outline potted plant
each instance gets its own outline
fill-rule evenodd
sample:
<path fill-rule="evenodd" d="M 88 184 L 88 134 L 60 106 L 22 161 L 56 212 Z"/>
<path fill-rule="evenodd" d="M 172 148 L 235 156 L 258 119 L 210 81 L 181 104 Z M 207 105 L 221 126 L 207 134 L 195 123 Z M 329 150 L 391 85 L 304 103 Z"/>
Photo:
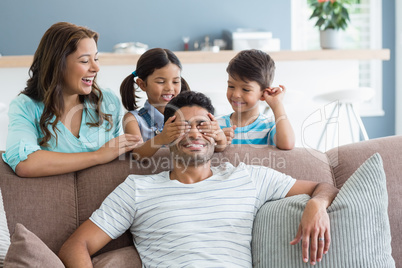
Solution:
<path fill-rule="evenodd" d="M 330 49 L 339 48 L 339 30 L 345 30 L 348 25 L 349 20 L 350 22 L 349 13 L 347 7 L 351 4 L 351 0 L 309 0 L 309 3 L 313 10 L 313 12 L 309 19 L 317 19 L 315 26 L 320 30 L 320 43 L 322 48 L 328 48 Z"/>

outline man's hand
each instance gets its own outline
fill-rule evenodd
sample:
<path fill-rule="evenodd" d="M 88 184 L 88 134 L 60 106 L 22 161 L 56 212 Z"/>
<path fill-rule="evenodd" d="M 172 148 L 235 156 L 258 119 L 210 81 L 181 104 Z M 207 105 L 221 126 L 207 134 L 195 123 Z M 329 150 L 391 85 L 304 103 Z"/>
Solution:
<path fill-rule="evenodd" d="M 313 265 L 322 260 L 323 254 L 328 252 L 331 240 L 330 233 L 330 224 L 329 217 L 326 210 L 336 196 L 339 190 L 333 186 L 327 183 L 319 183 L 303 180 L 297 180 L 286 196 L 288 197 L 300 194 L 307 194 L 312 197 L 308 202 L 303 213 L 296 237 L 289 243 L 294 246 L 302 240 L 302 256 L 304 262 L 308 262 L 310 252 L 310 263 Z"/>
<path fill-rule="evenodd" d="M 310 261 L 311 265 L 314 265 L 322 260 L 323 254 L 327 253 L 329 249 L 331 240 L 330 235 L 330 224 L 329 217 L 324 206 L 312 198 L 307 204 L 302 216 L 302 218 L 295 238 L 290 243 L 291 245 L 295 245 L 302 241 L 302 254 L 304 262 L 308 262 L 310 252 Z"/>

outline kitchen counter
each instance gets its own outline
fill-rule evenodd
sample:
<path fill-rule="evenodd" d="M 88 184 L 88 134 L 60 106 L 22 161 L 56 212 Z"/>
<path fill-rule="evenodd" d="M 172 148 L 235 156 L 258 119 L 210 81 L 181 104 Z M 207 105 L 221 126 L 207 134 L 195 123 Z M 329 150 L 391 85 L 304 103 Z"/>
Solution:
<path fill-rule="evenodd" d="M 390 60 L 390 49 L 360 49 L 358 50 L 325 50 L 285 51 L 268 52 L 275 61 L 300 61 L 323 60 Z M 174 52 L 179 58 L 183 64 L 188 63 L 228 63 L 230 59 L 236 55 L 238 51 L 225 50 L 217 53 L 200 51 L 190 51 L 186 52 L 182 51 Z M 140 55 L 134 54 L 99 53 L 99 58 L 102 66 L 117 65 L 135 65 Z M 0 68 L 7 68 L 30 67 L 33 57 L 32 55 L 22 55 L 20 56 L 0 56 Z"/>

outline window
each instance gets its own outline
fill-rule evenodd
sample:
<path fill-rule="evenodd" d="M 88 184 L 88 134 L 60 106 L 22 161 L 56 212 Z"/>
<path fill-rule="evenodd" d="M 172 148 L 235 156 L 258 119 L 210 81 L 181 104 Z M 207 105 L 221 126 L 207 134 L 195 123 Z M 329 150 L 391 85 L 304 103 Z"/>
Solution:
<path fill-rule="evenodd" d="M 342 32 L 342 37 L 344 49 L 382 49 L 382 0 L 355 0 L 348 12 L 351 20 L 346 31 Z M 291 0 L 292 8 L 292 50 L 309 50 L 320 49 L 319 44 L 319 30 L 314 26 L 315 20 L 309 20 L 312 11 L 308 5 L 307 0 Z M 359 61 L 359 85 L 361 86 L 374 88 L 376 97 L 361 106 L 361 116 L 378 115 L 383 115 L 382 104 L 382 62 L 378 60 L 372 60 L 370 61 Z"/>

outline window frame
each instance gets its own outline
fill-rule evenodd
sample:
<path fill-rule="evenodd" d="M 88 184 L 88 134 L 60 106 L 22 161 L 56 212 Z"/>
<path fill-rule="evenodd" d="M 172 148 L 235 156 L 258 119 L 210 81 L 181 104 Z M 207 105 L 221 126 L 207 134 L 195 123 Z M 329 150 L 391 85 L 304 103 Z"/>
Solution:
<path fill-rule="evenodd" d="M 318 29 L 314 26 L 315 22 L 307 19 L 309 17 L 307 0 L 291 0 L 291 50 L 303 50 L 307 49 L 305 36 L 310 36 L 314 35 L 313 31 L 315 30 L 318 37 Z M 384 114 L 383 106 L 382 102 L 383 98 L 382 79 L 382 60 L 372 60 L 367 61 L 370 71 L 369 85 L 363 85 L 365 86 L 369 86 L 373 88 L 375 92 L 375 97 L 371 100 L 362 104 L 360 107 L 361 116 L 383 116 Z M 370 2 L 370 49 L 382 49 L 382 0 L 366 0 Z M 315 42 L 319 42 L 315 36 Z"/>

